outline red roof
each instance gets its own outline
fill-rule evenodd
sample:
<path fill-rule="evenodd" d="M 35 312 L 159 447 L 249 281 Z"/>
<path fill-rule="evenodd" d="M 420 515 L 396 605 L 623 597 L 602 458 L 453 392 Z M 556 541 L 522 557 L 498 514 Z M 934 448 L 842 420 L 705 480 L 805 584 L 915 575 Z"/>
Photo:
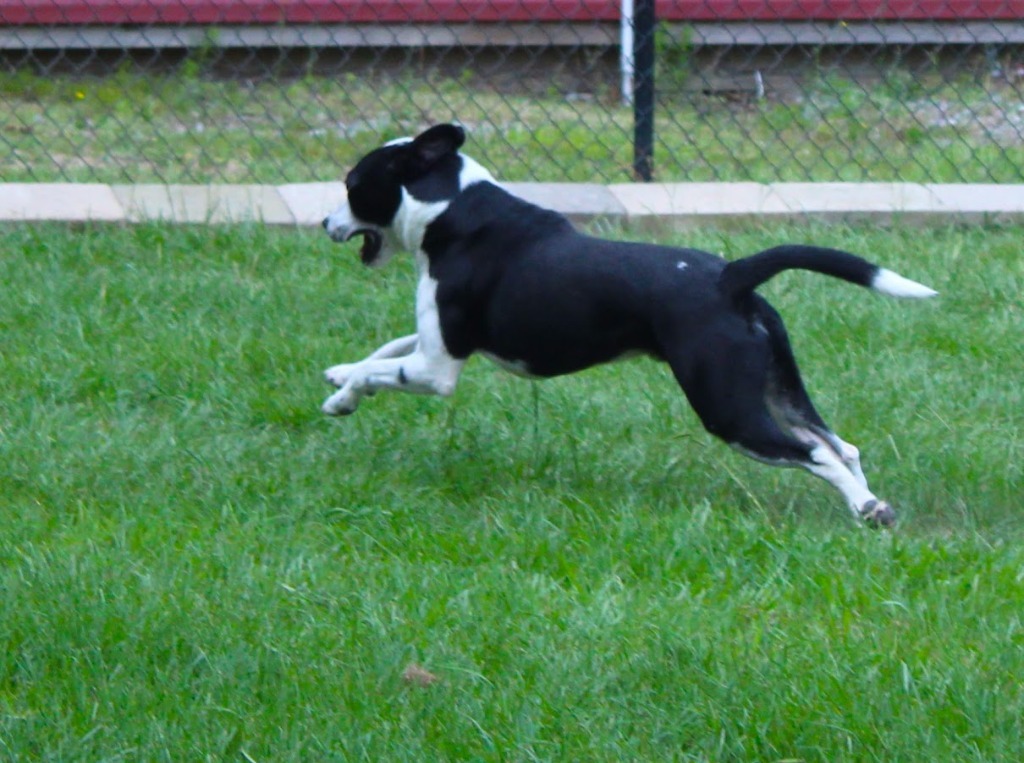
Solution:
<path fill-rule="evenodd" d="M 618 0 L 0 0 L 0 26 L 74 24 L 116 25 L 249 24 L 426 23 L 596 21 L 611 21 L 619 19 Z M 1024 18 L 1024 0 L 657 0 L 658 19 L 683 21 L 804 20 L 841 21 L 882 20 L 987 20 Z"/>

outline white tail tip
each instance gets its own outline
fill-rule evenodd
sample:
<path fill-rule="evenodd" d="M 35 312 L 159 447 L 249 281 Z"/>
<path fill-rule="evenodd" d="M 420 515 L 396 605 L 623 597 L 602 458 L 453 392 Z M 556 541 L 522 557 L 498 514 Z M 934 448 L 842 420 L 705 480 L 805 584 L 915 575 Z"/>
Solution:
<path fill-rule="evenodd" d="M 929 298 L 937 295 L 936 291 L 924 285 L 904 277 L 888 269 L 880 268 L 872 280 L 871 289 L 890 296 L 904 298 Z"/>

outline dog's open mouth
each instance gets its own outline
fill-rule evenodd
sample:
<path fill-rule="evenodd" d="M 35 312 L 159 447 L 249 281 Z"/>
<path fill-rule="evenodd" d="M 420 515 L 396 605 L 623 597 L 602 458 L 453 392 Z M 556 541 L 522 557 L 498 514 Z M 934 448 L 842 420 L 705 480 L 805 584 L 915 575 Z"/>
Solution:
<path fill-rule="evenodd" d="M 360 250 L 360 256 L 363 263 L 370 266 L 378 257 L 381 251 L 383 244 L 383 235 L 376 231 L 371 229 L 358 229 L 349 234 L 344 240 L 347 241 L 358 236 L 363 236 L 363 241 Z"/>

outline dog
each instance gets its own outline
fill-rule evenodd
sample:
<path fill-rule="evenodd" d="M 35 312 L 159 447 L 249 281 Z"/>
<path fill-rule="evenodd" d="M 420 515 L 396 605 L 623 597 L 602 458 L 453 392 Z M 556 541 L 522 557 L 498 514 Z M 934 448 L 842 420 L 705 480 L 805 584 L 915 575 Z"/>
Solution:
<path fill-rule="evenodd" d="M 367 266 L 381 266 L 398 249 L 414 253 L 419 277 L 415 299 L 416 333 L 390 341 L 361 361 L 327 368 L 326 380 L 337 388 L 321 408 L 329 415 L 352 414 L 363 397 L 384 389 L 443 396 L 452 395 L 468 357 L 477 353 L 526 378 L 549 378 L 641 354 L 666 362 L 706 430 L 741 452 L 767 464 L 802 467 L 836 487 L 855 516 L 870 526 L 892 526 L 896 512 L 869 490 L 857 449 L 832 432 L 815 409 L 802 381 L 782 319 L 755 288 L 785 270 L 802 269 L 828 275 L 895 297 L 927 298 L 936 291 L 849 253 L 816 246 L 783 245 L 734 261 L 692 249 L 604 240 L 579 233 L 565 216 L 519 199 L 502 188 L 484 167 L 459 151 L 466 137 L 459 125 L 439 124 L 412 138 L 396 139 L 365 155 L 346 176 L 347 199 L 322 222 L 334 242 L 361 237 L 360 257 Z"/>

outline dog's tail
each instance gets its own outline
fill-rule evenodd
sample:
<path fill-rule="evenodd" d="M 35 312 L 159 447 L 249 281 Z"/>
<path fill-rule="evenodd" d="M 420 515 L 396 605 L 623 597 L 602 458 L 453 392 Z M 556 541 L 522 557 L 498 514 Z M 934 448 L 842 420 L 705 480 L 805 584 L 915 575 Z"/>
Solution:
<path fill-rule="evenodd" d="M 822 247 L 795 245 L 784 245 L 769 249 L 746 258 L 729 262 L 720 276 L 720 286 L 729 298 L 742 297 L 781 272 L 792 269 L 808 270 L 844 280 L 890 296 L 908 298 L 925 298 L 935 296 L 937 292 L 926 286 L 846 252 Z"/>

